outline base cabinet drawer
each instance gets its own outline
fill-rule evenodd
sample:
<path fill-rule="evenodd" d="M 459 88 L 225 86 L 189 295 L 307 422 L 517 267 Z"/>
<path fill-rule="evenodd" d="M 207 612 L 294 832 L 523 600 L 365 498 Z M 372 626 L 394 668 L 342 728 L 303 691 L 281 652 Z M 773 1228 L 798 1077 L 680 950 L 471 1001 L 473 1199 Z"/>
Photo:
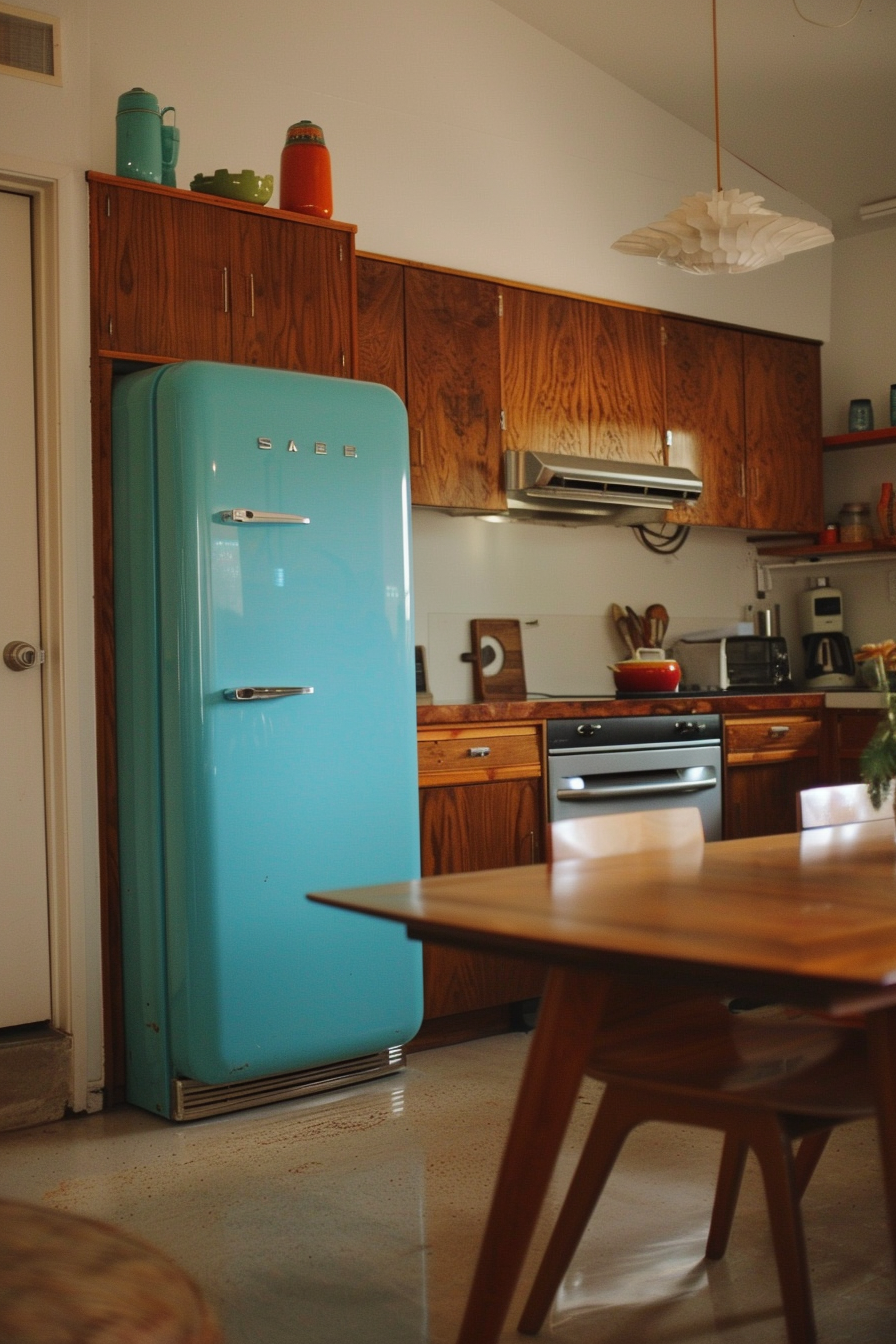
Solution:
<path fill-rule="evenodd" d="M 799 755 L 816 755 L 821 751 L 822 731 L 820 719 L 804 715 L 785 714 L 776 716 L 759 716 L 741 719 L 725 719 L 726 758 L 729 763 L 746 763 L 752 760 L 791 759 Z"/>
<path fill-rule="evenodd" d="M 448 730 L 442 729 L 418 730 L 418 765 L 420 786 L 478 783 L 505 779 L 536 778 L 542 774 L 540 730 L 534 725 L 521 725 L 512 727 L 488 728 L 484 732 L 472 726 Z"/>

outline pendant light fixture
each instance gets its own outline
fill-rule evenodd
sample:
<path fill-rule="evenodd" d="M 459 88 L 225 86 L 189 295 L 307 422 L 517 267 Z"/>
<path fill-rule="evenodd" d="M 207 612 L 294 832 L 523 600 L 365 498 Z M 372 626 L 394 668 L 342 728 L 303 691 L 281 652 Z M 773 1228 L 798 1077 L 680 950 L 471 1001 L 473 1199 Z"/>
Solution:
<path fill-rule="evenodd" d="M 743 273 L 783 260 L 787 255 L 834 242 L 832 231 L 814 222 L 776 213 L 763 207 L 764 198 L 751 192 L 722 188 L 719 111 L 716 0 L 712 0 L 713 65 L 716 161 L 716 191 L 684 197 L 679 207 L 657 222 L 625 235 L 611 245 L 614 249 L 627 254 L 649 257 L 694 274 Z"/>

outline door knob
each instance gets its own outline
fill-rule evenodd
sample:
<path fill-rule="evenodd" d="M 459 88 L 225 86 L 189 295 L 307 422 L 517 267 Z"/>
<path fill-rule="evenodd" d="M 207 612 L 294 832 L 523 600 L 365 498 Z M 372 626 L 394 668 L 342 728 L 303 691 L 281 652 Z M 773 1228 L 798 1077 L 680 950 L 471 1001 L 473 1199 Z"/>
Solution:
<path fill-rule="evenodd" d="M 8 668 L 14 671 L 21 671 L 28 670 L 43 661 L 44 655 L 27 642 L 21 641 L 11 641 L 3 648 L 3 659 Z"/>

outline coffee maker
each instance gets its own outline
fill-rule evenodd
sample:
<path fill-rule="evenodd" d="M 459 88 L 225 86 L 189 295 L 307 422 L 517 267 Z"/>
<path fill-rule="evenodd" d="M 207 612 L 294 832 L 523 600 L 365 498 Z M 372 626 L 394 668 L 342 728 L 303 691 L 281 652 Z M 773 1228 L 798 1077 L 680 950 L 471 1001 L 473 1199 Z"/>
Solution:
<path fill-rule="evenodd" d="M 843 632 L 842 593 L 830 587 L 827 577 L 816 579 L 800 597 L 800 622 L 805 664 L 806 689 L 841 688 L 855 686 L 855 666 L 849 639 Z"/>

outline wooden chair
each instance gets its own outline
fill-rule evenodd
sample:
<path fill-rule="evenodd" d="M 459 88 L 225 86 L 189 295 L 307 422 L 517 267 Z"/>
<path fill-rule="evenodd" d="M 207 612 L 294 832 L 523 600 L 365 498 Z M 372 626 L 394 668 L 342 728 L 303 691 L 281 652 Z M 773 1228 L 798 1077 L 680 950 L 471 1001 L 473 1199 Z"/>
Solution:
<path fill-rule="evenodd" d="M 811 1014 L 780 1006 L 758 1013 L 732 1014 L 719 998 L 691 994 L 655 1005 L 643 989 L 641 1011 L 634 1011 L 631 987 L 621 987 L 624 1006 L 619 1012 L 614 985 L 586 1071 L 607 1084 L 597 1114 L 518 1326 L 523 1334 L 537 1334 L 629 1132 L 646 1121 L 664 1121 L 721 1129 L 725 1139 L 706 1249 L 707 1259 L 720 1259 L 727 1246 L 748 1149 L 756 1152 L 764 1183 L 790 1344 L 814 1344 L 815 1329 L 799 1200 L 815 1162 L 799 1170 L 792 1154 L 792 1140 L 829 1132 L 834 1125 L 871 1115 L 874 1108 L 868 1071 L 865 1034 L 818 1021 Z M 592 818 L 574 823 L 559 823 L 553 856 L 583 850 L 586 826 L 597 857 L 633 852 L 630 839 L 640 831 L 652 848 L 666 826 L 674 845 L 684 826 L 691 827 L 691 849 L 703 845 L 692 826 L 697 809 L 672 809 L 649 814 Z M 571 825 L 582 827 L 576 841 Z"/>
<path fill-rule="evenodd" d="M 0 1200 L 0 1340 L 24 1344 L 79 1344 L 87 1339 L 150 1344 L 224 1344 L 211 1310 L 193 1280 L 167 1255 L 121 1229 L 76 1215 L 22 1203 Z"/>
<path fill-rule="evenodd" d="M 880 809 L 873 808 L 865 783 L 855 783 L 813 788 L 801 791 L 797 797 L 797 826 L 799 830 L 869 821 L 881 820 L 893 815 L 893 797 L 887 798 Z"/>

